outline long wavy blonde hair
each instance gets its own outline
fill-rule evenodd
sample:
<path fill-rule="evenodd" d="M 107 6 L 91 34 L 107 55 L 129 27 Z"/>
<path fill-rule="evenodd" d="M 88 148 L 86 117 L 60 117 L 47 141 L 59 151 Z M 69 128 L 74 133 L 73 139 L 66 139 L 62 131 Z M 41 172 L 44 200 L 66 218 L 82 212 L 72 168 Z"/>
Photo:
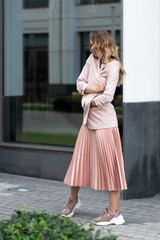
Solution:
<path fill-rule="evenodd" d="M 117 85 L 120 86 L 121 82 L 122 84 L 124 74 L 126 74 L 125 70 L 123 68 L 119 58 L 118 47 L 116 46 L 115 45 L 113 40 L 109 32 L 104 30 L 100 30 L 96 31 L 93 31 L 89 33 L 90 41 L 95 44 L 96 48 L 96 50 L 98 53 L 98 58 L 100 59 L 101 63 L 106 64 L 109 62 L 110 62 L 115 59 L 116 60 L 120 63 L 120 67 L 118 83 Z"/>

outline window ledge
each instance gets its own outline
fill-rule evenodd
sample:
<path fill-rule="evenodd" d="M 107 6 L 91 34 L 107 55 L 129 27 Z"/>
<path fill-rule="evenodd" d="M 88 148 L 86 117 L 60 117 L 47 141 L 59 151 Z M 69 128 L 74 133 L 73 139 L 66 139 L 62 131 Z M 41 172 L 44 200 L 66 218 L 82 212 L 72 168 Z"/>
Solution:
<path fill-rule="evenodd" d="M 36 144 L 20 143 L 9 143 L 3 142 L 0 144 L 0 148 L 6 148 L 19 149 L 23 150 L 21 149 L 26 149 L 38 151 L 50 151 L 65 152 L 72 153 L 74 148 L 72 147 L 59 146 L 43 145 Z"/>

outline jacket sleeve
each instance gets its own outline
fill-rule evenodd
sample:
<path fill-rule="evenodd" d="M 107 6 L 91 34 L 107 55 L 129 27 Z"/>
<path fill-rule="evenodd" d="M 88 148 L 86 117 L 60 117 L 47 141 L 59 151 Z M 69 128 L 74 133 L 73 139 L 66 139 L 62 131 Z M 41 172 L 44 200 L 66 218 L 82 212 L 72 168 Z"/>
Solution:
<path fill-rule="evenodd" d="M 76 82 L 77 90 L 80 94 L 85 95 L 84 90 L 85 92 L 85 90 L 88 85 L 88 76 L 90 65 L 89 60 L 90 62 L 90 56 L 92 55 L 90 55 L 85 64 Z"/>
<path fill-rule="evenodd" d="M 119 75 L 120 65 L 118 61 L 113 61 L 108 64 L 108 66 L 106 78 L 107 78 L 106 81 L 107 81 L 106 86 L 104 92 L 100 95 L 94 98 L 95 103 L 97 107 L 102 108 L 102 106 L 106 104 L 107 103 L 112 102 L 112 101 L 114 97 L 115 92 L 119 77 Z"/>

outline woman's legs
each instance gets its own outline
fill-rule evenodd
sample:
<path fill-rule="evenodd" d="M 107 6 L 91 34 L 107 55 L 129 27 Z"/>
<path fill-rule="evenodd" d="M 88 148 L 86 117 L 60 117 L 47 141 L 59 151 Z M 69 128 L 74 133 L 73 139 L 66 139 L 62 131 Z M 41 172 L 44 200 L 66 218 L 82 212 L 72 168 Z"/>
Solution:
<path fill-rule="evenodd" d="M 119 210 L 119 206 L 120 196 L 120 192 L 122 191 L 109 191 L 109 198 L 110 202 L 109 209 L 110 210 L 114 213 Z"/>
<path fill-rule="evenodd" d="M 109 191 L 109 202 L 110 200 L 109 210 L 110 210 L 115 213 L 115 212 L 119 210 L 120 193 L 122 191 Z M 78 186 L 74 187 L 76 186 L 71 186 L 71 194 L 70 198 L 74 200 L 77 200 L 78 198 L 78 194 L 80 187 Z"/>
<path fill-rule="evenodd" d="M 71 194 L 70 198 L 73 200 L 77 200 L 78 198 L 78 194 L 80 187 L 76 186 L 75 188 L 75 186 L 71 186 Z"/>

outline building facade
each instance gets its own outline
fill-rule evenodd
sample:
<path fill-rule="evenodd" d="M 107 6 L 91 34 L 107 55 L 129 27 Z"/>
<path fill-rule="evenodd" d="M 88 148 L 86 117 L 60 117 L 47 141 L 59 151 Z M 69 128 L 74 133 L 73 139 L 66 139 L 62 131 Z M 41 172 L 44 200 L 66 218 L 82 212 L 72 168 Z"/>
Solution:
<path fill-rule="evenodd" d="M 159 103 L 160 93 L 158 68 L 160 52 L 155 52 L 156 59 L 153 65 L 155 74 L 154 76 L 155 88 L 150 84 L 151 75 L 148 63 L 145 56 L 146 50 L 145 39 L 148 39 L 147 32 L 143 33 L 146 28 L 145 20 L 147 16 L 143 10 L 143 5 L 147 5 L 147 10 L 151 9 L 150 14 L 154 14 L 154 19 L 147 24 L 154 26 L 158 21 L 159 5 L 158 0 L 153 4 L 151 0 L 147 0 L 147 3 L 143 0 L 139 14 L 135 18 L 131 13 L 138 3 L 132 0 L 128 6 L 128 1 L 112 0 L 15 0 L 0 0 L 1 33 L 0 46 L 0 97 L 1 101 L 0 116 L 0 170 L 3 172 L 62 181 L 71 159 L 75 142 L 82 120 L 81 96 L 76 91 L 76 80 L 89 54 L 89 32 L 98 29 L 104 29 L 110 32 L 119 50 L 120 58 L 127 73 L 123 86 L 124 91 L 122 100 L 122 86 L 116 89 L 116 95 L 113 103 L 117 112 L 123 148 L 127 180 L 129 189 L 124 194 L 124 199 L 152 195 L 160 190 L 157 184 L 160 180 L 158 167 L 160 163 L 159 152 L 159 118 L 153 119 L 155 113 L 160 114 Z M 159 37 L 158 27 L 154 27 L 152 31 L 154 38 Z M 135 34 L 133 35 L 132 29 L 139 34 L 141 45 L 139 45 Z M 142 71 L 140 67 L 140 63 L 148 64 Z M 149 117 L 144 128 L 143 123 L 146 119 L 146 112 Z M 144 134 L 149 128 L 149 133 L 146 138 Z M 135 54 L 137 49 L 140 53 L 143 49 L 143 54 Z M 148 81 L 148 87 L 144 87 L 145 81 Z M 139 86 L 139 91 L 135 87 L 134 82 Z M 143 11 L 143 21 L 140 17 Z M 144 114 L 141 113 L 144 108 L 146 109 Z M 160 43 L 156 40 L 157 48 Z M 156 126 L 156 131 L 153 127 L 154 122 Z M 133 72 L 136 67 L 138 73 Z M 138 177 L 135 175 L 138 168 Z M 142 118 L 138 120 L 137 114 Z M 143 140 L 147 139 L 147 145 Z M 147 148 L 148 152 L 144 153 Z M 146 74 L 150 77 L 146 78 Z"/>

